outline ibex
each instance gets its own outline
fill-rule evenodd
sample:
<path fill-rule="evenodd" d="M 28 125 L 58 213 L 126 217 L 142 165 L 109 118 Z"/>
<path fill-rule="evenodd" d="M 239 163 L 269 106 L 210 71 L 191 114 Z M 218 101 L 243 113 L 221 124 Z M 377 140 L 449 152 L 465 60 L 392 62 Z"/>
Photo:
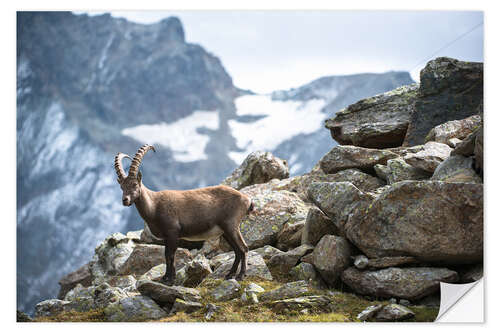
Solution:
<path fill-rule="evenodd" d="M 173 285 L 175 278 L 174 257 L 179 238 L 194 241 L 205 240 L 222 236 L 234 250 L 235 256 L 234 262 L 225 279 L 233 278 L 238 268 L 238 264 L 241 263 L 240 271 L 235 279 L 242 280 L 246 272 L 248 248 L 240 232 L 239 226 L 242 218 L 253 209 L 253 203 L 249 197 L 232 188 L 223 185 L 183 191 L 177 190 L 165 190 L 157 192 L 148 189 L 142 182 L 142 177 L 139 167 L 144 156 L 149 150 L 155 151 L 154 147 L 146 144 L 141 147 L 132 159 L 127 154 L 119 153 L 115 156 L 115 167 L 120 185 L 123 192 L 122 199 L 123 205 L 128 206 L 134 204 L 154 236 L 165 241 L 165 248 L 166 272 L 161 281 L 168 285 Z M 132 160 L 128 175 L 127 176 L 121 163 L 124 156 Z"/>

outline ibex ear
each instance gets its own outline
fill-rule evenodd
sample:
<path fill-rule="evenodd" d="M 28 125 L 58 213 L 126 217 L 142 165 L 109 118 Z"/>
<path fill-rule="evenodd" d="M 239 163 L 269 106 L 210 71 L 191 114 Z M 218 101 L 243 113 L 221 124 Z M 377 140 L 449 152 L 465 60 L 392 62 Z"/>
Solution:
<path fill-rule="evenodd" d="M 142 180 L 142 173 L 139 171 L 137 175 L 137 178 L 138 180 L 140 184 Z"/>

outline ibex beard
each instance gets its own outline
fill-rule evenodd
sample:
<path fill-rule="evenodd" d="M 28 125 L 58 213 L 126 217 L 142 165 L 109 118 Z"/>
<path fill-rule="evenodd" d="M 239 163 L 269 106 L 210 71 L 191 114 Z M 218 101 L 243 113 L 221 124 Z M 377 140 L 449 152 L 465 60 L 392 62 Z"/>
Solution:
<path fill-rule="evenodd" d="M 222 185 L 182 191 L 174 190 L 153 191 L 147 188 L 142 182 L 142 176 L 139 171 L 139 167 L 145 154 L 150 150 L 155 151 L 154 147 L 146 144 L 141 147 L 132 159 L 127 154 L 119 153 L 115 156 L 115 168 L 122 191 L 122 202 L 124 206 L 134 205 L 154 236 L 164 241 L 165 249 L 166 272 L 161 281 L 168 285 L 174 285 L 175 275 L 174 257 L 179 239 L 197 241 L 223 237 L 233 249 L 235 254 L 234 262 L 225 279 L 230 279 L 235 277 L 239 280 L 243 279 L 246 273 L 248 248 L 240 232 L 240 225 L 242 218 L 253 210 L 253 204 L 249 197 L 230 187 Z M 122 165 L 122 160 L 126 157 L 132 160 L 128 174 L 126 174 Z M 240 272 L 236 275 L 238 266 L 240 266 Z"/>

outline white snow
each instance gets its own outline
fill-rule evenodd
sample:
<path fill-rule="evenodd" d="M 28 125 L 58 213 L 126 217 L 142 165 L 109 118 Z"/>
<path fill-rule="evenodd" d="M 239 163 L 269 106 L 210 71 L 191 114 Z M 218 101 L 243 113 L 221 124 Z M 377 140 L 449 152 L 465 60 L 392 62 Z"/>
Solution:
<path fill-rule="evenodd" d="M 309 134 L 319 130 L 323 125 L 323 121 L 328 116 L 320 111 L 325 106 L 326 102 L 321 99 L 314 99 L 303 102 L 301 101 L 273 101 L 270 95 L 246 95 L 236 99 L 235 103 L 238 115 L 263 115 L 265 117 L 254 122 L 247 123 L 234 120 L 229 121 L 232 136 L 235 137 L 238 148 L 244 149 L 244 152 L 230 152 L 229 156 L 235 163 L 240 164 L 248 154 L 254 151 L 259 150 L 269 151 L 274 149 L 283 142 L 290 139 L 299 134 Z"/>
<path fill-rule="evenodd" d="M 218 111 L 196 111 L 190 115 L 171 123 L 163 123 L 152 125 L 141 125 L 134 127 L 123 129 L 121 133 L 124 135 L 129 136 L 142 143 L 154 144 L 158 144 L 169 147 L 173 151 L 175 160 L 182 162 L 189 162 L 207 159 L 205 152 L 205 148 L 210 139 L 207 135 L 198 133 L 196 129 L 203 128 L 207 128 L 216 131 L 219 127 L 219 115 Z"/>

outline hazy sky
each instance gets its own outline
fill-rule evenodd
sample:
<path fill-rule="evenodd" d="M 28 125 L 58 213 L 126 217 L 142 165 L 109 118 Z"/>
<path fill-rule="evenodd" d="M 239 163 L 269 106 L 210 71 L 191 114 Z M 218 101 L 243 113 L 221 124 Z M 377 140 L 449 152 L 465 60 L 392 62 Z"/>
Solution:
<path fill-rule="evenodd" d="M 260 92 L 296 87 L 322 76 L 329 75 L 396 70 L 411 71 L 413 79 L 418 80 L 418 73 L 427 60 L 440 56 L 448 56 L 469 61 L 483 61 L 483 25 L 479 27 L 440 52 L 434 53 L 483 21 L 483 12 L 444 11 L 231 11 L 133 11 L 111 12 L 115 16 L 141 23 L 153 23 L 172 15 L 179 17 L 183 23 L 187 41 L 200 44 L 208 51 L 218 56 L 238 87 Z"/>

